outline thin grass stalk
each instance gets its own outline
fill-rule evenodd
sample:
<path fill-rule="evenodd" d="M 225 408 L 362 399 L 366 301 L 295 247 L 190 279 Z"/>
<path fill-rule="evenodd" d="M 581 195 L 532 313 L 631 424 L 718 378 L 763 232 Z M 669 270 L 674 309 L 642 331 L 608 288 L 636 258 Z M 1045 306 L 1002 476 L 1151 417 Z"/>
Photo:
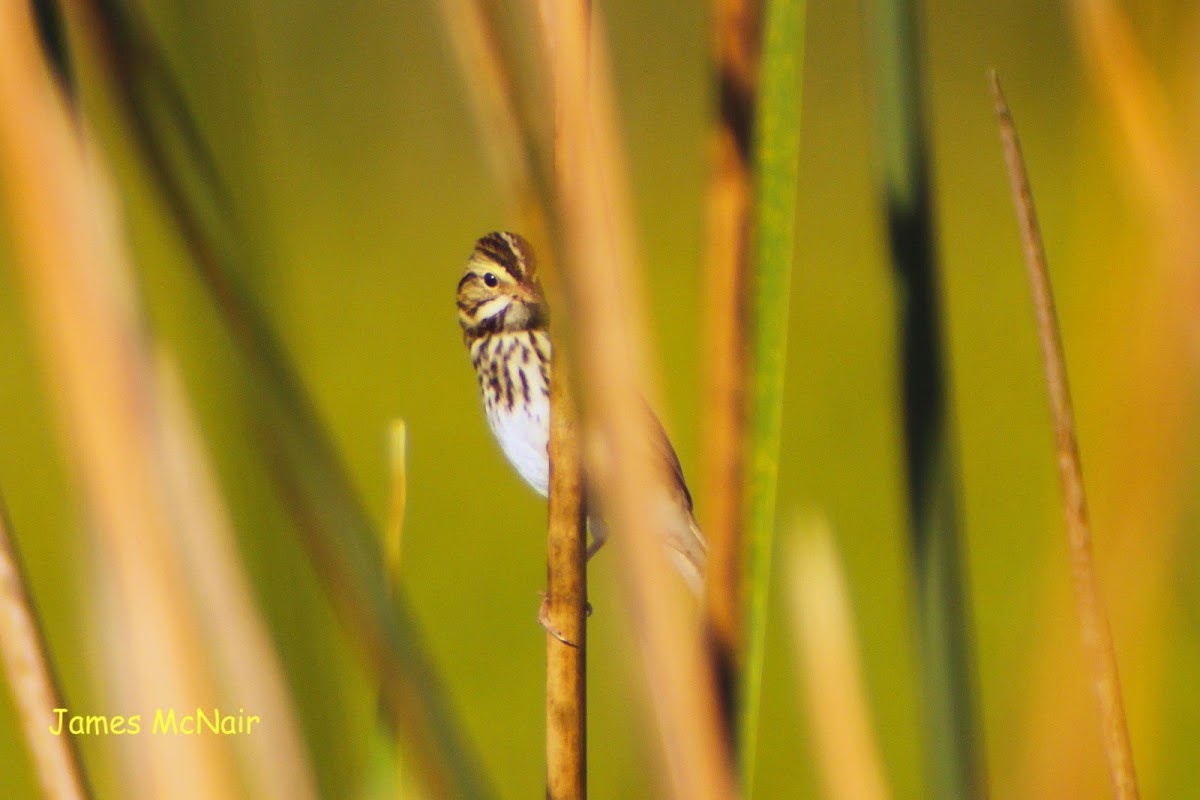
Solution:
<path fill-rule="evenodd" d="M 520 222 L 523 233 L 543 255 L 543 280 L 553 284 L 554 261 L 549 230 L 553 204 L 552 153 L 542 146 L 534 115 L 544 103 L 516 82 L 518 71 L 514 57 L 514 43 L 508 40 L 498 20 L 495 3 L 488 0 L 436 0 L 455 54 L 470 99 L 479 139 L 485 148 L 495 181 L 512 213 Z"/>
<path fill-rule="evenodd" d="M 739 766 L 743 789 L 749 794 L 754 784 L 775 528 L 775 517 L 797 201 L 802 71 L 805 38 L 806 4 L 803 0 L 770 0 L 767 5 L 754 146 L 754 270 L 750 292 L 750 328 L 749 431 L 746 480 L 746 530 L 749 548 L 745 659 L 739 727 Z"/>
<path fill-rule="evenodd" d="M 613 527 L 613 542 L 621 555 L 627 599 L 658 724 L 666 779 L 675 798 L 726 798 L 735 795 L 730 756 L 720 726 L 713 678 L 702 655 L 700 642 L 668 580 L 661 547 L 665 482 L 645 449 L 649 438 L 641 396 L 642 342 L 632 339 L 625 324 L 631 304 L 624 295 L 637 287 L 620 285 L 621 266 L 617 265 L 626 235 L 609 229 L 628 218 L 623 210 L 606 207 L 613 196 L 604 186 L 614 167 L 604 157 L 612 151 L 595 145 L 594 135 L 613 129 L 593 118 L 598 106 L 591 98 L 588 63 L 589 16 L 586 2 L 543 3 L 545 28 L 554 86 L 558 87 L 557 206 L 561 229 L 552 230 L 560 244 L 567 309 L 577 338 L 588 438 L 604 451 L 618 470 L 590 469 Z M 589 458 L 597 451 L 589 444 Z"/>
<path fill-rule="evenodd" d="M 408 495 L 407 426 L 403 419 L 392 420 L 388 431 L 387 450 L 389 469 L 389 504 L 383 532 L 385 537 L 382 546 L 388 591 L 393 598 L 400 591 L 404 528 Z M 375 793 L 385 797 L 402 797 L 405 789 L 404 779 L 406 774 L 403 752 L 395 728 L 391 725 L 380 694 L 374 745 L 383 755 L 384 765 L 375 781 Z"/>
<path fill-rule="evenodd" d="M 885 800 L 889 797 L 872 724 L 844 576 L 834 546 L 828 524 L 822 518 L 795 522 L 787 571 L 793 638 L 806 701 L 806 713 L 816 746 L 818 764 L 827 796 L 831 800 Z"/>
<path fill-rule="evenodd" d="M 1116 417 L 1109 429 L 1121 432 L 1107 447 L 1109 469 L 1100 471 L 1092 496 L 1098 515 L 1113 520 L 1106 526 L 1105 549 L 1116 569 L 1105 586 L 1112 625 L 1122 645 L 1125 699 L 1135 718 L 1162 718 L 1167 704 L 1166 628 L 1160 623 L 1173 606 L 1174 564 L 1186 549 L 1182 519 L 1189 496 L 1189 443 L 1194 441 L 1195 416 L 1185 412 L 1196 404 L 1200 271 L 1200 194 L 1193 179 L 1198 165 L 1181 119 L 1173 113 L 1170 83 L 1154 71 L 1154 61 L 1123 4 L 1102 0 L 1070 0 L 1064 4 L 1100 111 L 1114 123 L 1115 173 L 1127 181 L 1131 206 L 1146 221 L 1148 252 L 1125 286 L 1113 289 L 1109 301 L 1121 306 L 1123 318 L 1119 360 L 1106 368 L 1107 384 L 1098 390 Z M 1046 611 L 1038 615 L 1050 625 L 1041 635 L 1029 708 L 1036 710 L 1030 717 L 1020 792 L 1031 798 L 1057 798 L 1086 786 L 1104 770 L 1098 759 L 1085 758 L 1079 743 L 1095 722 L 1089 693 L 1063 689 L 1078 682 L 1074 615 L 1064 607 L 1073 601 L 1056 586 L 1047 590 Z M 1139 733 L 1140 748 L 1150 754 L 1163 725 L 1147 724 Z M 1090 324 L 1098 329 L 1112 327 L 1097 307 Z M 1083 124 L 1094 125 L 1093 110 Z"/>
<path fill-rule="evenodd" d="M 75 0 L 85 28 L 96 35 L 110 67 L 137 146 L 210 294 L 230 329 L 244 359 L 253 397 L 262 405 L 256 418 L 276 484 L 305 540 L 334 607 L 380 675 L 385 709 L 413 757 L 413 763 L 432 796 L 491 797 L 477 758 L 464 739 L 427 654 L 421 633 L 403 595 L 390 598 L 377 535 L 297 374 L 252 294 L 244 286 L 237 267 L 250 259 L 236 231 L 226 195 L 185 103 L 135 8 L 105 0 Z M 182 150 L 170 153 L 162 143 L 176 141 Z"/>
<path fill-rule="evenodd" d="M 318 797 L 316 779 L 303 738 L 282 665 L 239 558 L 232 525 L 224 508 L 202 439 L 187 402 L 182 379 L 168 355 L 160 352 L 156 365 L 156 402 L 161 411 L 158 422 L 166 482 L 172 501 L 177 539 L 208 647 L 218 671 L 225 697 L 267 722 L 264 734 L 234 737 L 251 796 L 268 800 L 309 800 Z"/>
<path fill-rule="evenodd" d="M 404 532 L 408 493 L 407 468 L 407 427 L 404 420 L 394 420 L 390 427 L 388 438 L 388 459 L 390 467 L 389 496 L 389 508 L 385 528 L 384 559 L 388 585 L 393 596 L 400 587 Z"/>
<path fill-rule="evenodd" d="M 722 710 L 728 731 L 736 728 L 739 683 L 744 652 L 743 600 L 744 532 L 744 459 L 746 435 L 747 291 L 751 252 L 752 194 L 752 145 L 760 52 L 760 5 L 758 0 L 715 0 L 712 9 L 716 91 L 718 110 L 712 135 L 713 165 L 708 190 L 708 235 L 705 289 L 704 395 L 706 399 L 703 526 L 709 545 L 705 597 L 710 656 L 722 695 Z"/>
<path fill-rule="evenodd" d="M 1095 568 L 1087 503 L 1064 354 L 1042 238 L 1027 173 L 1015 125 L 995 71 L 991 74 L 991 86 L 1020 230 L 1036 316 L 1053 422 L 1057 461 L 1071 560 L 1072 576 L 1081 636 L 1100 713 L 1101 733 L 1114 795 L 1121 800 L 1136 800 L 1139 796 L 1132 750 L 1122 696 L 1115 648 Z"/>
<path fill-rule="evenodd" d="M 3 499 L 0 496 L 0 655 L 43 796 L 52 800 L 83 800 L 92 796 L 74 734 L 64 728 L 58 736 L 49 732 L 55 723 L 54 709 L 68 708 L 58 683 L 48 645 L 43 634 Z"/>
<path fill-rule="evenodd" d="M 876 0 L 873 21 L 877 68 L 877 114 L 890 247 L 899 301 L 903 421 L 914 583 L 931 798 L 963 800 L 986 796 L 987 788 L 976 704 L 970 600 L 964 562 L 959 500 L 957 444 L 949 405 L 937 269 L 938 262 L 924 106 L 924 77 L 915 5 L 909 0 Z"/>
<path fill-rule="evenodd" d="M 171 513 L 152 421 L 158 412 L 151 385 L 152 360 L 122 247 L 119 225 L 95 151 L 69 115 L 40 55 L 37 36 L 27 3 L 0 3 L 0 171 L 36 331 L 60 413 L 64 441 L 68 441 L 100 551 L 116 593 L 119 623 L 128 636 L 122 673 L 139 708 L 212 707 L 214 692 L 194 611 L 184 590 L 185 574 L 172 545 Z M 229 747 L 216 739 L 125 737 L 125 747 L 137 750 L 142 780 L 154 796 L 232 797 L 238 782 Z"/>
<path fill-rule="evenodd" d="M 504 192 L 510 208 L 524 210 L 538 204 L 533 178 L 533 170 L 517 96 L 513 87 L 513 78 L 492 7 L 486 0 L 435 0 L 442 18 L 466 87 L 478 134 L 499 189 Z"/>

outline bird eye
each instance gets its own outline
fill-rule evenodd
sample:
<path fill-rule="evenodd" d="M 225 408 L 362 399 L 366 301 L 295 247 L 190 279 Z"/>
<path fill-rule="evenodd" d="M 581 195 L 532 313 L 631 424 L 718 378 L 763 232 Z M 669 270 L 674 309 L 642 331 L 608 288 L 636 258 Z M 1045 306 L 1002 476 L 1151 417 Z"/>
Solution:
<path fill-rule="evenodd" d="M 495 274 L 489 272 L 485 274 L 483 278 L 486 285 L 491 288 L 495 288 L 498 284 L 499 280 Z"/>

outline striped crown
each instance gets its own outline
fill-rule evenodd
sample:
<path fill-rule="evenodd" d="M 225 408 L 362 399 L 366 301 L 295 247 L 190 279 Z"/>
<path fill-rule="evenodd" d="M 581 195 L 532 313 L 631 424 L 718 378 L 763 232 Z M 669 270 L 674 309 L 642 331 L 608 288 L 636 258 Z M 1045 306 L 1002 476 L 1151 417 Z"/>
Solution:
<path fill-rule="evenodd" d="M 531 247 L 523 237 L 511 232 L 493 232 L 478 240 L 457 288 L 457 304 L 459 321 L 467 340 L 504 331 L 518 331 L 544 328 L 547 321 L 547 309 L 536 275 L 536 264 Z"/>

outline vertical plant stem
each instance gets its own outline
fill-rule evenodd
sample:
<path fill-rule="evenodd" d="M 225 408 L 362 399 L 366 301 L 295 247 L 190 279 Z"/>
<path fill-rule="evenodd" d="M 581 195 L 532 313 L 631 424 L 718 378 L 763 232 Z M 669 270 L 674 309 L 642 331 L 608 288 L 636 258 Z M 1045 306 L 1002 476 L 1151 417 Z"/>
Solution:
<path fill-rule="evenodd" d="M 1012 115 L 1003 95 L 996 72 L 991 73 L 991 84 L 1032 293 L 1053 421 L 1059 478 L 1064 500 L 1063 508 L 1071 557 L 1072 575 L 1081 635 L 1100 712 L 1101 732 L 1114 794 L 1120 800 L 1136 800 L 1139 795 L 1127 721 L 1125 715 L 1114 645 L 1094 563 L 1089 517 L 1064 355 L 1044 248 L 1024 160 Z"/>
<path fill-rule="evenodd" d="M 528 119 L 524 116 L 516 90 L 510 53 L 495 18 L 496 5 L 488 0 L 436 0 L 466 86 L 480 141 L 485 150 L 498 187 L 507 199 L 507 204 L 527 225 L 524 235 L 539 243 L 545 235 L 545 210 L 538 180 L 539 159 Z"/>
<path fill-rule="evenodd" d="M 1160 623 L 1175 609 L 1175 566 L 1188 547 L 1186 516 L 1193 493 L 1190 488 L 1196 416 L 1179 410 L 1195 407 L 1198 398 L 1196 346 L 1200 333 L 1196 301 L 1200 292 L 1200 187 L 1191 115 L 1198 69 L 1186 70 L 1192 89 L 1178 85 L 1170 69 L 1144 40 L 1135 5 L 1104 0 L 1067 0 L 1063 4 L 1094 99 L 1081 107 L 1082 118 L 1094 126 L 1096 113 L 1112 124 L 1115 161 L 1105 168 L 1125 183 L 1131 225 L 1145 246 L 1136 266 L 1121 266 L 1122 254 L 1113 252 L 1099 268 L 1127 275 L 1102 290 L 1108 297 L 1095 303 L 1090 314 L 1097 323 L 1110 303 L 1121 305 L 1120 350 L 1103 371 L 1107 378 L 1098 396 L 1111 413 L 1101 462 L 1110 465 L 1093 485 L 1093 499 L 1109 513 L 1104 540 L 1119 579 L 1105 585 L 1111 621 L 1122 643 L 1123 697 L 1149 721 L 1147 731 L 1160 729 L 1170 712 L 1169 628 Z M 1022 738 L 1026 751 L 1022 797 L 1060 798 L 1082 783 L 1092 764 L 1077 757 L 1079 737 L 1094 724 L 1091 698 L 1084 692 L 1063 691 L 1078 679 L 1078 663 L 1067 654 L 1075 644 L 1076 615 L 1057 613 L 1063 601 L 1055 590 L 1048 589 L 1043 631 L 1028 702 L 1036 709 Z M 1105 241 L 1125 239 L 1124 232 L 1103 231 Z"/>
<path fill-rule="evenodd" d="M 262 405 L 256 417 L 277 488 L 302 536 L 336 612 L 380 677 L 383 706 L 411 754 L 414 767 L 431 795 L 476 798 L 492 796 L 477 757 L 463 735 L 430 659 L 420 629 L 402 592 L 391 596 L 375 529 L 301 381 L 254 296 L 245 288 L 241 269 L 249 259 L 218 176 L 181 93 L 136 8 L 109 0 L 74 0 L 83 28 L 95 35 L 101 54 L 107 59 L 137 147 L 203 281 L 242 355 L 254 399 Z M 178 151 L 167 148 L 165 142 L 179 143 Z"/>
<path fill-rule="evenodd" d="M 754 273 L 750 296 L 750 381 L 746 513 L 749 554 L 746 654 L 741 717 L 739 721 L 739 763 L 743 788 L 748 794 L 753 786 L 765 653 L 768 602 L 774 543 L 776 498 L 797 199 L 802 67 L 804 48 L 806 3 L 802 0 L 769 0 L 766 11 L 754 159 Z"/>
<path fill-rule="evenodd" d="M 123 654 L 120 676 L 141 708 L 214 706 L 214 679 L 201 646 L 201 628 L 186 586 L 186 572 L 173 538 L 172 505 L 163 474 L 162 452 L 153 423 L 161 412 L 151 386 L 152 362 L 146 327 L 126 260 L 116 209 L 106 187 L 102 161 L 78 121 L 70 117 L 42 58 L 28 3 L 0 3 L 0 188 L 14 222 L 15 239 L 31 313 L 59 416 L 101 556 L 114 589 L 116 618 L 130 646 Z M 169 737 L 125 737 L 123 751 L 137 754 L 139 784 L 155 796 L 230 797 L 239 783 L 230 742 Z"/>
<path fill-rule="evenodd" d="M 732 733 L 736 726 L 739 683 L 743 658 L 744 458 L 746 435 L 746 312 L 752 208 L 751 152 L 760 54 L 759 0 L 715 0 L 713 7 L 715 78 L 719 106 L 713 137 L 714 163 L 708 191 L 708 240 L 705 319 L 707 323 L 704 355 L 706 403 L 703 526 L 709 545 L 706 596 L 708 647 L 720 690 L 725 728 Z"/>
<path fill-rule="evenodd" d="M 166 351 L 160 351 L 156 359 L 154 396 L 159 409 L 157 417 L 165 483 L 175 509 L 176 539 L 206 639 L 225 696 L 243 705 L 253 702 L 255 712 L 271 723 L 271 736 L 237 736 L 236 743 L 250 794 L 264 800 L 313 800 L 318 796 L 316 782 L 282 666 L 264 619 L 254 602 L 254 592 L 240 562 L 234 532 L 211 469 L 205 447 L 188 403 L 181 376 Z"/>
<path fill-rule="evenodd" d="M 551 375 L 550 458 L 550 486 L 547 542 L 548 546 L 546 730 L 547 800 L 582 800 L 587 797 L 586 676 L 586 523 L 577 415 L 572 393 L 572 366 L 563 324 L 557 321 L 552 326 L 554 362 Z M 573 143 L 564 130 L 569 91 L 574 90 L 560 64 L 565 48 L 580 47 L 583 51 L 570 54 L 580 57 L 585 67 L 590 60 L 590 0 L 568 0 L 580 15 L 582 41 L 564 41 L 555 15 L 562 12 L 546 0 L 541 7 L 553 80 L 554 116 L 553 162 L 556 183 L 569 184 Z M 557 270 L 550 270 L 548 289 L 554 307 L 566 308 L 562 284 Z"/>
<path fill-rule="evenodd" d="M 389 507 L 385 530 L 384 559 L 389 589 L 394 596 L 399 590 L 400 582 L 404 527 L 407 505 L 408 486 L 407 481 L 407 428 L 404 420 L 396 420 L 390 426 L 388 440 L 388 451 L 390 471 Z"/>
<path fill-rule="evenodd" d="M 547 543 L 548 547 L 547 632 L 546 724 L 547 800 L 583 800 L 587 795 L 586 678 L 586 530 L 578 440 L 570 377 L 560 336 L 555 343 L 553 368 L 551 378 L 550 483 Z"/>
<path fill-rule="evenodd" d="M 660 736 L 665 776 L 675 797 L 703 800 L 732 797 L 735 793 L 730 757 L 720 727 L 713 678 L 702 655 L 699 637 L 667 579 L 662 546 L 666 516 L 662 503 L 668 495 L 665 477 L 650 454 L 651 434 L 642 398 L 644 351 L 641 338 L 629 333 L 642 328 L 630 310 L 638 307 L 636 281 L 621 282 L 633 272 L 620 260 L 628 255 L 621 243 L 629 241 L 624 230 L 612 230 L 627 220 L 626 209 L 614 208 L 604 182 L 615 176 L 614 149 L 596 139 L 612 131 L 611 120 L 597 121 L 598 107 L 590 93 L 588 68 L 589 16 L 586 2 L 543 2 L 545 37 L 554 54 L 551 60 L 557 103 L 557 184 L 554 234 L 559 244 L 568 316 L 577 339 L 589 456 L 604 452 L 613 469 L 597 469 L 602 460 L 592 457 L 589 470 L 609 519 L 624 571 L 627 605 L 636 635 Z"/>
<path fill-rule="evenodd" d="M 827 795 L 832 800 L 885 800 L 889 797 L 872 727 L 853 626 L 853 618 L 843 576 L 828 524 L 823 519 L 796 522 L 787 573 L 794 643 L 806 690 L 807 712 L 817 751 L 817 758 Z"/>
<path fill-rule="evenodd" d="M 388 428 L 387 446 L 389 469 L 389 506 L 384 528 L 383 554 L 388 592 L 394 599 L 401 589 L 401 571 L 404 529 L 408 496 L 407 427 L 404 419 L 395 419 Z M 394 725 L 390 725 L 381 695 L 377 719 L 381 724 L 377 725 L 376 734 L 377 744 L 386 752 L 386 764 L 381 781 L 390 795 L 402 795 L 405 773 L 404 755 Z"/>
<path fill-rule="evenodd" d="M 43 795 L 51 800 L 80 800 L 91 796 L 74 736 L 64 728 L 58 736 L 51 733 L 49 728 L 56 722 L 53 710 L 66 707 L 32 600 L 2 497 L 0 499 L 0 653 Z"/>
<path fill-rule="evenodd" d="M 902 401 L 918 635 L 921 653 L 921 675 L 930 766 L 930 797 L 964 799 L 985 796 L 986 788 L 975 701 L 969 595 L 963 564 L 958 488 L 958 455 L 949 405 L 940 315 L 940 294 L 923 100 L 924 85 L 915 6 L 910 0 L 876 0 L 874 21 L 878 84 L 877 112 L 891 255 L 897 281 L 902 359 Z"/>

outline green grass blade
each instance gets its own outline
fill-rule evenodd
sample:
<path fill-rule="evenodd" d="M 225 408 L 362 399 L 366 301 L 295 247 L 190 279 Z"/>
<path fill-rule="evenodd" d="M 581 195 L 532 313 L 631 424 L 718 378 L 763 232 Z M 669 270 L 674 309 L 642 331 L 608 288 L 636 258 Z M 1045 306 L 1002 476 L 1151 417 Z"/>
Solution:
<path fill-rule="evenodd" d="M 961 551 L 957 448 L 948 400 L 927 139 L 924 126 L 922 65 L 918 48 L 915 9 L 909 0 L 877 0 L 873 19 L 877 65 L 879 146 L 891 252 L 899 301 L 903 411 L 917 625 L 921 654 L 921 675 L 929 764 L 929 797 L 964 799 L 985 796 L 985 778 L 977 719 L 969 596 Z"/>
<path fill-rule="evenodd" d="M 750 334 L 749 435 L 747 466 L 747 533 L 749 544 L 745 671 L 739 728 L 739 765 L 744 792 L 749 795 L 754 775 L 774 534 L 790 292 L 796 218 L 802 70 L 805 27 L 806 0 L 772 0 L 766 4 L 754 160 L 754 266 L 750 298 Z"/>

